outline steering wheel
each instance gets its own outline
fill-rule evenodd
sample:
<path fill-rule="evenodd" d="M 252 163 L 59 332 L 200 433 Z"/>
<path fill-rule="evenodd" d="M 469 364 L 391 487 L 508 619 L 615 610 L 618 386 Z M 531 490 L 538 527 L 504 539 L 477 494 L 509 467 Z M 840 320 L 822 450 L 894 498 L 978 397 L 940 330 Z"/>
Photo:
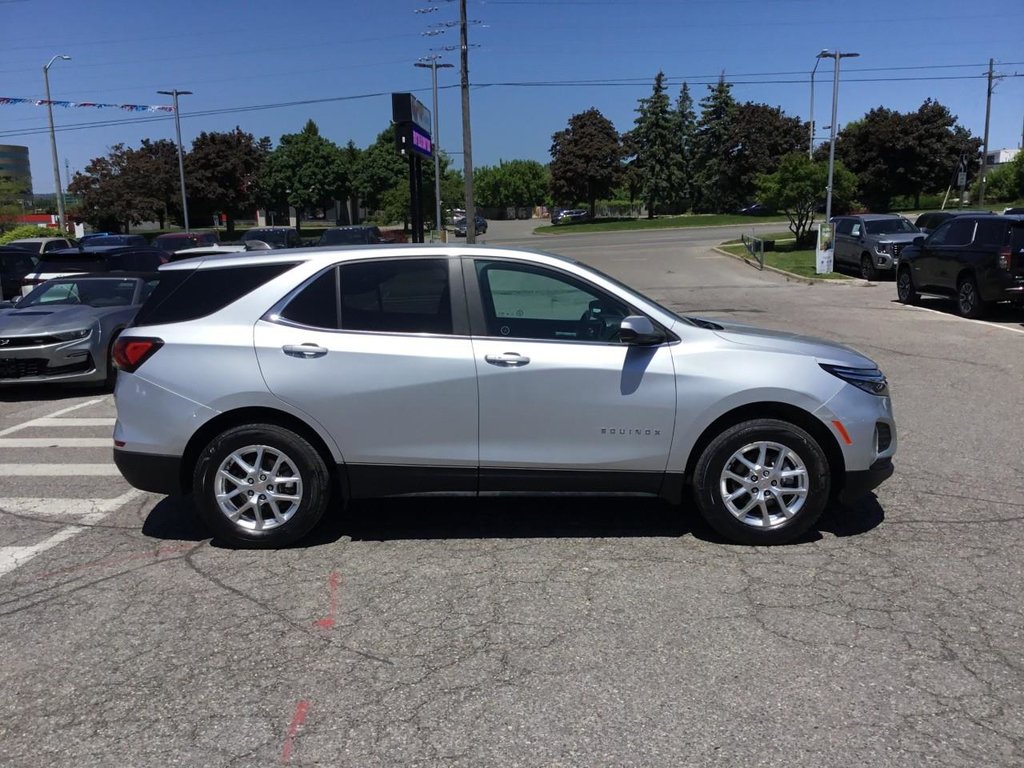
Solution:
<path fill-rule="evenodd" d="M 619 312 L 617 307 L 610 306 L 599 299 L 590 301 L 588 308 L 581 316 L 577 325 L 576 336 L 577 340 L 592 341 L 613 341 L 617 336 L 623 315 Z"/>

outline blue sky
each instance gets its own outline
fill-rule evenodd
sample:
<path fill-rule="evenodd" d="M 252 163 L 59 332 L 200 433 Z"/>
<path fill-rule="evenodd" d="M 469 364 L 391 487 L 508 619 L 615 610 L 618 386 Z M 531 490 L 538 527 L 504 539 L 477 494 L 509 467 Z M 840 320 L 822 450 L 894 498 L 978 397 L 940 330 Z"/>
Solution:
<path fill-rule="evenodd" d="M 474 166 L 495 164 L 501 159 L 528 158 L 546 162 L 552 133 L 565 127 L 570 115 L 596 106 L 622 131 L 631 127 L 638 98 L 648 95 L 657 70 L 666 72 L 673 100 L 684 78 L 698 100 L 721 71 L 733 82 L 735 98 L 781 106 L 788 114 L 807 119 L 810 95 L 809 74 L 822 48 L 860 52 L 860 58 L 843 61 L 838 123 L 842 125 L 878 105 L 908 111 L 930 96 L 948 106 L 979 137 L 984 128 L 985 70 L 989 57 L 1007 77 L 998 82 L 993 99 L 990 148 L 1019 147 L 1024 119 L 1024 76 L 1024 37 L 1024 13 L 1015 1 L 865 0 L 855 4 L 786 0 L 470 0 L 468 17 L 483 23 L 471 28 L 470 76 Z M 390 91 L 411 91 L 430 106 L 430 71 L 412 67 L 417 58 L 436 52 L 458 67 L 458 51 L 430 51 L 459 44 L 457 28 L 437 36 L 423 36 L 430 25 L 458 19 L 458 3 L 450 0 L 305 1 L 177 0 L 0 0 L 0 24 L 6 42 L 0 50 L 0 96 L 43 98 L 42 67 L 54 53 L 71 55 L 72 62 L 57 61 L 50 70 L 52 99 L 141 104 L 166 103 L 156 90 L 176 88 L 195 92 L 182 100 L 182 131 L 186 144 L 201 131 L 240 128 L 276 141 L 281 134 L 296 131 L 311 117 L 333 141 L 366 147 L 390 121 Z M 75 171 L 118 141 L 136 145 L 143 138 L 174 138 L 173 118 L 71 130 L 72 124 L 138 120 L 142 115 L 112 110 L 56 109 L 58 153 Z M 0 104 L 0 142 L 30 146 L 35 192 L 53 191 L 45 107 Z M 439 70 L 441 145 L 461 162 L 461 114 L 457 70 Z M 815 113 L 819 127 L 830 121 L 832 62 L 825 59 L 818 68 Z M 330 102 L 192 116 L 188 114 L 318 99 L 339 99 Z"/>

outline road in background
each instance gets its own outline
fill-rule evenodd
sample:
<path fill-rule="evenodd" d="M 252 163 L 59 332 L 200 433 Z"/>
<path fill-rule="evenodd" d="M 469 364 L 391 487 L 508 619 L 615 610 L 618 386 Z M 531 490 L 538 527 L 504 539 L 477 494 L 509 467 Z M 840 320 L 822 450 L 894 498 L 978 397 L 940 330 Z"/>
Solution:
<path fill-rule="evenodd" d="M 555 765 L 1017 766 L 1024 762 L 1024 579 L 1017 541 L 1022 533 L 1020 437 L 1024 423 L 1022 338 L 1010 317 L 1001 328 L 898 305 L 892 285 L 794 283 L 708 250 L 740 228 L 540 237 L 493 221 L 488 242 L 539 246 L 595 265 L 680 311 L 833 338 L 873 356 L 890 377 L 900 439 L 896 475 L 867 500 L 827 511 L 816 532 L 792 546 L 756 549 L 721 544 L 693 513 L 639 500 L 410 500 L 362 503 L 333 519 L 299 547 L 275 552 L 221 550 L 191 521 L 185 501 L 142 495 L 111 507 L 129 489 L 117 476 L 82 474 L 81 466 L 109 464 L 109 448 L 66 442 L 109 437 L 110 397 L 0 390 L 0 436 L 39 441 L 0 444 L 0 463 L 52 468 L 52 475 L 2 474 L 2 498 L 68 498 L 68 504 L 0 511 L 0 554 L 43 541 L 70 527 L 84 529 L 0 575 L 0 765 Z"/>

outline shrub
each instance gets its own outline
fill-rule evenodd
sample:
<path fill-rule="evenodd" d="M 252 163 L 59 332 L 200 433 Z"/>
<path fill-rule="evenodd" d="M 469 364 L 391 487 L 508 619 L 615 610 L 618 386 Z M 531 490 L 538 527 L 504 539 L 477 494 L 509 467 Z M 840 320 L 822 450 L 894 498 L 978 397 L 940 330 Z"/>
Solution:
<path fill-rule="evenodd" d="M 9 230 L 0 236 L 0 245 L 5 244 L 14 240 L 38 237 L 56 237 L 60 236 L 60 231 L 53 228 L 39 227 L 35 225 L 22 225 Z"/>

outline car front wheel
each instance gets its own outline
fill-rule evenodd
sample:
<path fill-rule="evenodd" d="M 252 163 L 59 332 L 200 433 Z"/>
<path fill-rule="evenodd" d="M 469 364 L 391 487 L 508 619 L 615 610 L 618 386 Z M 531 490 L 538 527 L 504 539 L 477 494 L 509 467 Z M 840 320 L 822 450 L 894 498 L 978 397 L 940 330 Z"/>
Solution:
<path fill-rule="evenodd" d="M 860 264 L 860 276 L 864 279 L 870 281 L 875 281 L 878 277 L 878 273 L 869 255 L 866 254 L 862 256 Z"/>
<path fill-rule="evenodd" d="M 830 489 L 830 474 L 827 458 L 816 440 L 803 429 L 781 420 L 757 419 L 736 425 L 724 431 L 709 444 L 697 462 L 694 477 L 694 490 L 698 507 L 708 524 L 726 539 L 740 544 L 765 545 L 785 543 L 803 534 L 817 521 L 828 501 Z"/>
<path fill-rule="evenodd" d="M 330 477 L 324 460 L 308 441 L 290 430 L 271 424 L 255 424 L 230 428 L 213 439 L 202 453 L 196 465 L 193 478 L 194 497 L 200 517 L 218 539 L 235 546 L 267 548 L 284 546 L 297 540 L 309 532 L 324 514 L 329 499 Z"/>

